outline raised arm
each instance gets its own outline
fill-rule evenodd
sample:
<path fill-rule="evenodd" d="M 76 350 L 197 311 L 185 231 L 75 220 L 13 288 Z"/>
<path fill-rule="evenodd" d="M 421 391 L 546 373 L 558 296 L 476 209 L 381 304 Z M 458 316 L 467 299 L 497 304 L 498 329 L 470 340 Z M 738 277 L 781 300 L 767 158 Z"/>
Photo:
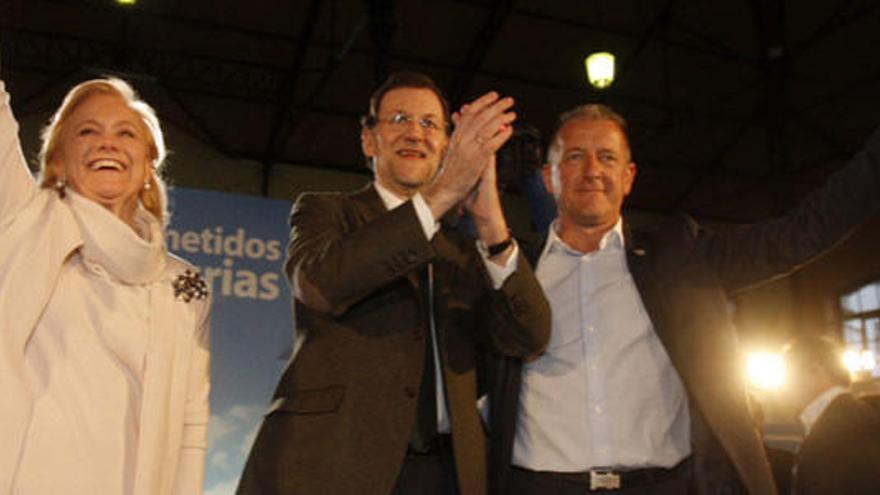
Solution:
<path fill-rule="evenodd" d="M 5 83 L 0 79 L 0 230 L 36 193 L 37 187 L 27 167 L 22 151 L 18 135 L 19 129 L 18 125 L 14 118 L 10 105 L 10 96 L 5 89 Z"/>
<path fill-rule="evenodd" d="M 501 354 L 524 358 L 533 358 L 543 353 L 549 341 L 551 329 L 551 309 L 542 289 L 534 274 L 532 269 L 520 250 L 517 250 L 516 271 L 508 277 L 500 288 L 490 291 L 491 311 L 484 315 L 492 318 L 483 325 L 488 331 L 491 347 Z"/>
<path fill-rule="evenodd" d="M 700 246 L 706 258 L 715 267 L 720 279 L 728 291 L 734 291 L 794 269 L 828 250 L 841 241 L 855 228 L 880 210 L 880 129 L 873 133 L 866 146 L 851 159 L 845 167 L 830 176 L 825 185 L 783 216 L 751 225 L 700 236 Z"/>
<path fill-rule="evenodd" d="M 298 199 L 291 217 L 291 240 L 288 250 L 288 260 L 285 267 L 294 287 L 295 297 L 314 310 L 340 315 L 352 305 L 381 288 L 423 266 L 434 257 L 434 251 L 421 226 L 412 202 L 407 202 L 394 210 L 381 213 L 371 221 L 356 226 L 349 216 L 357 215 L 354 205 L 347 203 L 350 199 L 335 195 L 323 195 L 305 194 Z"/>

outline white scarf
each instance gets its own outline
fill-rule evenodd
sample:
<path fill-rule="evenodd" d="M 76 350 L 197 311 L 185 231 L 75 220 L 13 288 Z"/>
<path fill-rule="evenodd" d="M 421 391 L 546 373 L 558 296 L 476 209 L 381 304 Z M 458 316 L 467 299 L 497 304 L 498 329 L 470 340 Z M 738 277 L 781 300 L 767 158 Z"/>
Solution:
<path fill-rule="evenodd" d="M 143 237 L 105 207 L 74 192 L 69 191 L 66 198 L 81 232 L 84 243 L 80 250 L 85 261 L 100 265 L 113 277 L 126 284 L 132 285 L 149 283 L 157 280 L 164 270 L 166 263 L 164 237 L 160 222 L 139 204 L 135 214 L 135 223 Z"/>

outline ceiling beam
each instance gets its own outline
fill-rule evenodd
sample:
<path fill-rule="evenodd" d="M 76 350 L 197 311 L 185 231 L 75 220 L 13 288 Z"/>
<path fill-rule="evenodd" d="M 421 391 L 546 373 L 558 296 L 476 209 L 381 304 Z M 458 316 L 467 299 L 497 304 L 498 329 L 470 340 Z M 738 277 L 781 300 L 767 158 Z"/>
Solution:
<path fill-rule="evenodd" d="M 749 128 L 755 125 L 753 119 L 743 121 L 740 125 L 718 149 L 703 168 L 687 185 L 672 203 L 669 205 L 668 210 L 675 212 L 680 211 L 691 194 L 703 183 L 705 179 L 716 174 L 722 167 L 723 159 L 735 146 Z M 757 116 L 761 110 L 760 106 L 757 106 L 753 115 Z"/>
<path fill-rule="evenodd" d="M 362 16 L 350 35 L 348 42 L 343 45 L 343 49 L 326 63 L 319 80 L 305 98 L 303 105 L 295 105 L 292 100 L 286 106 L 286 114 L 288 118 L 288 131 L 279 135 L 271 160 L 264 163 L 262 190 L 264 196 L 268 194 L 269 183 L 272 167 L 281 155 L 288 137 L 296 131 L 305 116 L 311 113 L 316 108 L 315 104 L 320 94 L 334 74 L 340 63 L 345 58 L 348 49 L 366 26 L 367 22 L 366 16 Z"/>
<path fill-rule="evenodd" d="M 284 67 L 221 58 L 145 47 L 130 47 L 128 56 L 140 70 L 179 85 L 188 84 L 201 87 L 220 88 L 231 94 L 279 94 L 285 72 Z M 122 69 L 114 65 L 115 42 L 111 40 L 101 40 L 59 33 L 45 32 L 0 26 L 0 30 L 3 34 L 3 47 L 5 63 L 18 65 L 30 70 L 47 69 L 73 69 L 85 66 L 108 69 Z"/>
<path fill-rule="evenodd" d="M 576 20 L 570 17 L 560 16 L 547 14 L 539 10 L 520 7 L 513 10 L 512 14 L 520 16 L 554 23 L 580 30 L 589 30 L 633 40 L 638 40 L 641 36 L 642 32 L 616 28 L 612 28 L 600 22 L 589 23 Z M 710 48 L 703 44 L 689 43 L 673 39 L 661 34 L 656 37 L 657 42 L 691 52 L 715 57 L 727 60 L 734 60 L 749 64 L 757 64 L 757 60 L 727 47 L 723 43 L 715 41 Z M 492 8 L 493 4 L 475 0 L 450 0 L 455 2 L 486 9 Z"/>
<path fill-rule="evenodd" d="M 639 38 L 633 50 L 624 58 L 619 71 L 618 79 L 623 80 L 630 70 L 635 64 L 635 62 L 650 42 L 656 38 L 657 33 L 664 24 L 668 23 L 676 0 L 668 0 L 658 11 L 645 31 Z"/>
<path fill-rule="evenodd" d="M 457 108 L 464 103 L 467 91 L 483 63 L 505 21 L 512 10 L 514 5 L 514 0 L 496 0 L 484 23 L 479 28 L 473 40 L 452 84 L 449 94 L 451 106 Z"/>
<path fill-rule="evenodd" d="M 191 123 L 196 126 L 196 131 L 203 136 L 207 140 L 209 145 L 227 157 L 231 155 L 231 153 L 222 137 L 213 132 L 203 119 L 196 114 L 189 106 L 185 100 L 172 88 L 165 84 L 160 82 L 159 85 L 174 103 L 186 116 Z"/>
<path fill-rule="evenodd" d="M 698 39 L 703 44 L 695 46 L 714 47 L 703 54 L 713 56 L 725 60 L 733 60 L 756 66 L 760 64 L 760 59 L 750 55 L 743 54 L 738 50 L 728 45 L 723 41 L 713 36 L 706 34 L 697 28 L 677 19 L 671 18 L 669 21 L 670 27 L 677 29 L 687 35 Z"/>
<path fill-rule="evenodd" d="M 758 45 L 763 56 L 763 68 L 765 79 L 765 88 L 763 102 L 764 111 L 762 117 L 767 140 L 767 174 L 774 175 L 791 169 L 788 135 L 786 128 L 788 92 L 790 77 L 790 68 L 785 23 L 786 19 L 784 0 L 750 0 L 758 39 Z"/>
<path fill-rule="evenodd" d="M 865 19 L 880 7 L 880 2 L 876 1 L 869 1 L 855 8 L 851 8 L 855 2 L 848 1 L 839 3 L 838 7 L 833 15 L 829 17 L 827 22 L 818 28 L 803 40 L 793 46 L 792 51 L 793 55 L 800 55 L 822 40 L 835 34 L 849 25 L 855 22 Z"/>
<path fill-rule="evenodd" d="M 284 69 L 280 67 L 236 61 L 185 53 L 151 49 L 146 47 L 135 47 L 130 55 L 138 59 L 138 66 L 178 89 L 190 85 L 191 92 L 206 91 L 214 94 L 248 98 L 254 94 L 277 94 L 282 84 Z M 112 42 L 53 33 L 7 29 L 4 33 L 4 50 L 8 55 L 3 63 L 32 71 L 34 67 L 45 67 L 51 70 L 56 67 L 74 68 L 86 65 L 110 68 L 111 55 L 113 46 Z M 616 99 L 662 111 L 691 113 L 701 118 L 710 118 L 726 122 L 740 122 L 743 117 L 719 112 L 708 112 L 699 107 L 690 107 L 652 100 L 614 90 Z M 477 70 L 475 75 L 551 90 L 558 90 L 583 95 L 584 89 L 580 82 L 560 83 L 499 71 Z M 391 59 L 407 65 L 435 67 L 453 71 L 459 70 L 457 65 L 429 59 L 391 54 Z M 334 47 L 341 53 L 346 52 L 346 45 L 317 42 L 313 45 L 329 48 Z M 374 52 L 350 47 L 347 51 L 360 55 L 372 56 Z"/>
<path fill-rule="evenodd" d="M 367 8 L 368 30 L 374 48 L 373 83 L 374 88 L 379 86 L 388 78 L 391 56 L 391 46 L 397 26 L 395 14 L 395 8 L 393 0 L 364 0 Z"/>
<path fill-rule="evenodd" d="M 288 70 L 276 95 L 278 99 L 278 104 L 274 114 L 263 156 L 261 161 L 263 165 L 261 191 L 263 195 L 268 194 L 270 176 L 272 166 L 283 144 L 283 134 L 289 110 L 288 106 L 294 102 L 294 92 L 297 80 L 304 65 L 306 55 L 317 24 L 321 4 L 321 0 L 311 0 L 301 30 L 301 39 L 296 49 L 291 66 Z"/>

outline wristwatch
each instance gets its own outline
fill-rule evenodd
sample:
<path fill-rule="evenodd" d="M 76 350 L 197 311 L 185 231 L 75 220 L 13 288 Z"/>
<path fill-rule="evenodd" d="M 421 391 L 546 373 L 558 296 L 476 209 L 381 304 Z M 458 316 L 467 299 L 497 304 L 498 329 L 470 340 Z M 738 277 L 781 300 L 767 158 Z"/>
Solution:
<path fill-rule="evenodd" d="M 500 242 L 487 246 L 487 253 L 490 258 L 502 253 L 509 247 L 513 244 L 513 238 L 510 234 L 506 239 Z"/>

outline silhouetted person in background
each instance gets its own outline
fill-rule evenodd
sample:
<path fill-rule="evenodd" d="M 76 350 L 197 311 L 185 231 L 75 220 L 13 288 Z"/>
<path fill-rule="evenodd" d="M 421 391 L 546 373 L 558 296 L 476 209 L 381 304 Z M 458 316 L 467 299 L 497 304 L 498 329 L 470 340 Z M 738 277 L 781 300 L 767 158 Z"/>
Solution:
<path fill-rule="evenodd" d="M 796 339 L 787 347 L 785 357 L 788 371 L 787 396 L 805 430 L 805 438 L 798 451 L 794 476 L 794 493 L 798 495 L 864 495 L 880 493 L 880 416 L 873 406 L 855 397 L 849 390 L 850 376 L 842 361 L 842 350 L 837 341 L 827 337 L 807 336 Z"/>

